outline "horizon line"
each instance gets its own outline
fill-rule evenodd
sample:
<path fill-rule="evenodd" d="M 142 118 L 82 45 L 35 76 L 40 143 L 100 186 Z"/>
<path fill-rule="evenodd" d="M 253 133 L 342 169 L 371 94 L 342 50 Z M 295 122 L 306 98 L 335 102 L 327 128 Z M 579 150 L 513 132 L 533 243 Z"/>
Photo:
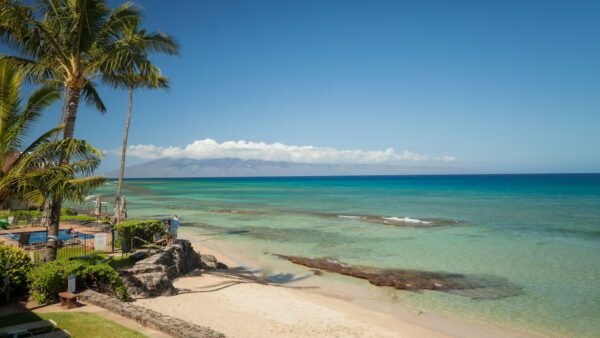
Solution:
<path fill-rule="evenodd" d="M 239 179 L 262 178 L 345 178 L 361 177 L 365 178 L 372 177 L 398 177 L 421 176 L 513 176 L 517 175 L 530 176 L 572 175 L 600 175 L 600 172 L 557 172 L 537 173 L 525 172 L 523 173 L 464 173 L 442 174 L 434 173 L 426 174 L 398 174 L 366 175 L 357 174 L 355 175 L 286 175 L 270 176 L 192 176 L 170 177 L 138 177 L 124 178 L 124 180 L 145 180 L 168 179 Z M 119 177 L 105 177 L 109 180 L 117 180 Z"/>

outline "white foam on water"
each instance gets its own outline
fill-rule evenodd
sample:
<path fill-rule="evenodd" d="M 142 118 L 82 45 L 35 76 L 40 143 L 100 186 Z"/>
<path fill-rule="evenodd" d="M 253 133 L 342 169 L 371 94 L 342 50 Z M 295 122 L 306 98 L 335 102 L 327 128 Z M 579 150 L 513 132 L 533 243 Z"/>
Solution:
<path fill-rule="evenodd" d="M 361 217 L 362 216 L 346 215 L 338 215 L 339 218 L 350 219 L 360 219 Z"/>
<path fill-rule="evenodd" d="M 397 217 L 382 217 L 383 219 L 391 221 L 399 222 L 412 223 L 429 224 L 432 222 L 425 221 L 418 219 L 417 219 L 406 217 L 401 218 Z"/>

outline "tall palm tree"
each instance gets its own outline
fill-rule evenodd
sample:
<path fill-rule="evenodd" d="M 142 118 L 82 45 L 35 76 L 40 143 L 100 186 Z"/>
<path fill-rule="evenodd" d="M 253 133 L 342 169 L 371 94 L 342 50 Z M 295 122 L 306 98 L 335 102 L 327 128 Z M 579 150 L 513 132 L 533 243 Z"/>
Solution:
<path fill-rule="evenodd" d="M 40 205 L 54 199 L 81 200 L 92 189 L 100 185 L 105 178 L 97 177 L 81 177 L 81 175 L 89 175 L 98 166 L 101 153 L 83 141 L 70 138 L 56 141 L 54 137 L 64 130 L 62 125 L 43 134 L 28 145 L 24 145 L 24 140 L 33 124 L 45 109 L 60 98 L 60 90 L 54 86 L 42 86 L 33 90 L 25 104 L 20 96 L 24 75 L 22 69 L 16 66 L 13 60 L 5 58 L 0 60 L 0 202 L 10 195 L 16 195 L 21 198 Z M 56 241 L 61 207 L 51 209 L 49 230 L 50 244 L 49 257 L 53 260 L 56 256 Z M 71 163 L 60 163 L 64 153 L 75 161 Z"/>
<path fill-rule="evenodd" d="M 120 199 L 122 189 L 126 156 L 127 142 L 133 104 L 133 90 L 144 88 L 151 89 L 169 89 L 169 79 L 161 74 L 161 70 L 149 60 L 149 53 L 161 53 L 175 56 L 179 51 L 179 47 L 175 40 L 165 33 L 155 32 L 148 33 L 145 29 L 141 29 L 135 24 L 124 29 L 121 37 L 117 43 L 118 49 L 115 63 L 106 64 L 106 81 L 116 87 L 127 88 L 129 95 L 129 102 L 122 145 L 120 168 L 116 197 L 117 203 Z M 119 215 L 117 215 L 117 223 L 119 220 Z"/>
<path fill-rule="evenodd" d="M 21 88 L 24 76 L 22 70 L 17 68 L 12 60 L 0 59 L 0 178 L 4 177 L 14 167 L 19 165 L 27 155 L 52 140 L 54 136 L 61 132 L 62 128 L 55 128 L 45 133 L 29 144 L 25 145 L 25 140 L 32 126 L 38 119 L 44 110 L 60 98 L 60 90 L 52 86 L 42 86 L 34 89 L 27 99 L 26 104 L 21 97 Z M 0 190 L 0 203 L 8 198 L 9 192 L 5 190 Z"/>
<path fill-rule="evenodd" d="M 141 21 L 140 10 L 130 2 L 126 2 L 111 10 L 104 0 L 39 0 L 32 6 L 26 5 L 16 0 L 0 0 L 0 40 L 17 51 L 18 55 L 5 57 L 11 58 L 23 68 L 28 79 L 33 82 L 46 82 L 62 87 L 65 92 L 65 111 L 63 139 L 73 138 L 80 98 L 103 113 L 107 110 L 96 89 L 96 80 L 104 81 L 103 76 L 111 64 L 118 64 L 119 53 L 117 43 L 123 29 Z M 56 194 L 54 199 L 45 205 L 45 211 L 51 208 L 52 219 L 60 217 L 61 195 Z M 66 152 L 62 154 L 61 163 L 68 163 L 70 158 Z M 58 224 L 53 224 L 50 233 L 58 233 Z"/>
<path fill-rule="evenodd" d="M 95 79 L 103 80 L 101 69 L 106 69 L 106 64 L 115 64 L 118 36 L 123 29 L 141 20 L 141 13 L 132 3 L 126 2 L 112 10 L 106 4 L 104 0 L 38 0 L 35 6 L 25 5 L 15 0 L 0 0 L 0 37 L 8 45 L 16 50 L 20 55 L 10 57 L 23 67 L 29 79 L 35 82 L 51 82 L 66 89 L 66 98 L 64 138 L 73 138 L 80 98 L 82 94 L 85 102 L 94 106 L 102 113 L 107 111 L 96 89 Z"/>
<path fill-rule="evenodd" d="M 82 140 L 68 138 L 66 139 L 46 142 L 24 156 L 22 160 L 9 171 L 0 181 L 0 190 L 7 190 L 17 194 L 21 199 L 37 204 L 41 204 L 49 200 L 69 200 L 81 202 L 91 191 L 99 186 L 105 181 L 105 177 L 90 176 L 98 166 L 100 162 L 101 152 Z M 51 261 L 56 259 L 57 249 L 57 231 L 60 219 L 60 209 L 56 210 L 53 204 L 48 235 L 47 258 Z M 66 154 L 72 160 L 68 163 L 63 163 L 62 158 Z"/>

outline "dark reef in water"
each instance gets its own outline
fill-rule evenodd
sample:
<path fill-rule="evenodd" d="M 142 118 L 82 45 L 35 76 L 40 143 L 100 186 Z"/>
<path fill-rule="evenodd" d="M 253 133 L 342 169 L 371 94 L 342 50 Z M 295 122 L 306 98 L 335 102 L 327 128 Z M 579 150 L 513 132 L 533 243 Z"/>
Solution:
<path fill-rule="evenodd" d="M 347 265 L 331 258 L 317 258 L 315 259 L 295 256 L 275 255 L 293 263 L 313 268 L 368 280 L 372 284 L 378 286 L 387 286 L 402 290 L 418 291 L 425 290 L 432 290 L 450 293 L 468 297 L 478 300 L 488 300 L 499 299 L 522 294 L 522 288 L 510 282 L 504 278 L 489 276 L 466 275 L 440 272 L 435 272 L 401 269 L 383 269 L 379 268 Z"/>

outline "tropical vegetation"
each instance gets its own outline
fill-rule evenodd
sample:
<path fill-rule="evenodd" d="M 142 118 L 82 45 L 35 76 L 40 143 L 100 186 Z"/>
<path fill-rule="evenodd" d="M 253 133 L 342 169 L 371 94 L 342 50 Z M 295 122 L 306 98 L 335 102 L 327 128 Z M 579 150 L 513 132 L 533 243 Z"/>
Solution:
<path fill-rule="evenodd" d="M 129 104 L 124 133 L 120 177 L 117 196 L 121 195 L 122 181 L 134 90 L 141 88 L 168 88 L 168 80 L 149 59 L 150 53 L 178 54 L 178 44 L 167 34 L 140 29 L 141 10 L 131 2 L 126 2 L 113 9 L 103 0 L 41 0 L 32 3 L 14 0 L 0 0 L 0 41 L 14 51 L 14 55 L 2 55 L 0 59 L 6 67 L 6 81 L 2 84 L 0 104 L 3 116 L 0 141 L 0 195 L 0 200 L 13 193 L 24 200 L 43 205 L 51 242 L 58 232 L 61 206 L 64 199 L 81 200 L 85 194 L 103 182 L 102 178 L 90 176 L 97 167 L 101 156 L 100 152 L 82 140 L 74 139 L 76 118 L 81 100 L 103 114 L 107 110 L 97 90 L 100 83 L 127 89 L 129 93 Z M 44 134 L 29 147 L 23 147 L 22 140 L 43 109 L 59 99 L 62 92 L 64 100 L 60 125 Z M 42 86 L 30 96 L 30 103 L 21 110 L 19 89 L 23 79 Z M 50 244 L 48 257 L 51 261 L 56 257 L 56 243 Z M 63 136 L 61 141 L 56 140 L 61 132 Z"/>
<path fill-rule="evenodd" d="M 21 90 L 23 79 L 23 72 L 13 60 L 4 58 L 0 60 L 0 128 L 2 132 L 0 138 L 1 153 L 4 169 L 0 178 L 0 195 L 4 197 L 11 195 L 38 205 L 47 205 L 49 201 L 66 199 L 80 201 L 92 190 L 104 182 L 104 177 L 90 176 L 100 163 L 101 153 L 85 141 L 71 138 L 56 140 L 55 136 L 63 130 L 62 125 L 45 133 L 28 146 L 23 148 L 23 139 L 43 110 L 60 97 L 60 92 L 49 86 L 43 86 L 33 91 L 25 106 L 22 105 Z M 49 243 L 48 259 L 53 260 L 56 256 L 58 227 L 61 211 L 60 204 L 52 204 L 50 216 Z M 64 156 L 71 158 L 71 162 L 66 164 L 63 160 Z M 9 156 L 11 160 L 7 163 Z"/>
<path fill-rule="evenodd" d="M 28 276 L 30 285 L 30 294 L 37 302 L 42 304 L 50 302 L 56 299 L 58 293 L 67 289 L 67 284 L 68 276 L 72 274 L 76 276 L 78 290 L 90 289 L 107 294 L 116 296 L 123 300 L 128 300 L 128 295 L 127 290 L 119 276 L 118 272 L 108 264 L 101 261 L 103 257 L 97 256 L 92 256 L 87 259 L 78 259 L 74 260 L 64 259 L 60 259 L 36 266 L 31 271 Z"/>
<path fill-rule="evenodd" d="M 160 69 L 153 64 L 149 58 L 149 53 L 162 53 L 172 55 L 177 54 L 179 47 L 172 37 L 164 33 L 154 32 L 149 33 L 144 29 L 139 29 L 137 25 L 129 25 L 123 32 L 118 44 L 119 50 L 118 64 L 111 66 L 106 79 L 114 86 L 128 89 L 129 101 L 122 144 L 120 166 L 116 197 L 116 202 L 121 204 L 121 197 L 125 165 L 128 134 L 130 126 L 133 103 L 133 90 L 144 88 L 151 89 L 169 89 L 169 79 L 161 74 Z M 120 223 L 120 216 L 117 212 L 117 223 Z"/>
<path fill-rule="evenodd" d="M 0 269 L 0 291 L 1 299 L 5 299 L 6 295 L 10 296 L 20 296 L 26 294 L 27 290 L 27 277 L 32 267 L 32 262 L 27 252 L 18 248 L 6 246 L 0 246 L 0 265 L 3 269 Z"/>
<path fill-rule="evenodd" d="M 39 153 L 41 147 L 53 141 L 54 137 L 59 134 L 62 128 L 55 128 L 45 133 L 29 144 L 25 144 L 25 140 L 32 128 L 34 123 L 38 120 L 44 110 L 60 98 L 60 91 L 51 86 L 46 85 L 35 88 L 25 101 L 21 96 L 21 89 L 24 78 L 24 72 L 16 66 L 13 60 L 0 58 L 0 179 L 4 177 L 15 168 L 19 166 L 30 153 L 35 152 Z M 0 189 L 0 201 L 8 198 L 10 191 L 6 189 Z"/>
<path fill-rule="evenodd" d="M 116 225 L 114 229 L 118 232 L 119 237 L 126 242 L 126 246 L 131 245 L 131 240 L 135 237 L 139 238 L 147 242 L 153 242 L 155 233 L 161 236 L 166 235 L 166 226 L 159 220 L 149 219 L 147 220 L 127 220 Z M 136 244 L 144 244 L 142 243 L 133 243 Z"/>

